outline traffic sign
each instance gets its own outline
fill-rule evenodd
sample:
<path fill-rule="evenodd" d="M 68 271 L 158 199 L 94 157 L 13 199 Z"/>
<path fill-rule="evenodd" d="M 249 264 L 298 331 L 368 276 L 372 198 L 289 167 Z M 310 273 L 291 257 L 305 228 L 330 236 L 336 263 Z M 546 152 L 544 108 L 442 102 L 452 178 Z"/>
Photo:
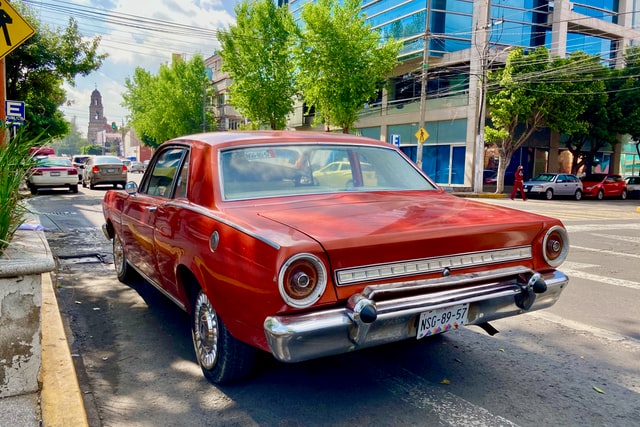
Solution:
<path fill-rule="evenodd" d="M 5 112 L 6 122 L 12 126 L 19 126 L 24 122 L 25 118 L 25 104 L 21 101 L 5 100 Z"/>
<path fill-rule="evenodd" d="M 425 140 L 430 136 L 428 132 L 423 128 L 425 127 L 421 127 L 415 134 L 416 137 L 420 143 L 424 143 Z"/>
<path fill-rule="evenodd" d="M 22 119 L 26 118 L 25 117 L 25 104 L 21 101 L 5 100 L 5 114 L 8 116 L 16 116 Z"/>
<path fill-rule="evenodd" d="M 0 0 L 0 60 L 20 45 L 35 33 L 35 29 L 13 8 L 9 2 Z"/>

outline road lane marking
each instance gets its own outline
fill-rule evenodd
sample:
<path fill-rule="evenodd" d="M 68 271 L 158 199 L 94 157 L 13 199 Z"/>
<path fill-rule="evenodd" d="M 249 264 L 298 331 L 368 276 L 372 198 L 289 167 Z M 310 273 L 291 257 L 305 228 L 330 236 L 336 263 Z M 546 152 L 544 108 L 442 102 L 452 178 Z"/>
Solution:
<path fill-rule="evenodd" d="M 640 223 L 628 223 L 610 224 L 599 223 L 595 224 L 565 225 L 566 230 L 571 233 L 588 232 L 593 231 L 616 230 L 625 230 L 629 229 L 634 230 L 640 230 Z"/>
<path fill-rule="evenodd" d="M 625 242 L 636 243 L 640 243 L 640 237 L 628 236 L 610 235 L 595 233 L 591 233 L 592 236 L 611 239 Z"/>
<path fill-rule="evenodd" d="M 557 324 L 557 325 L 577 331 L 585 332 L 602 339 L 614 342 L 623 342 L 635 348 L 635 351 L 640 351 L 640 340 L 608 330 L 589 325 L 550 313 L 550 312 L 542 310 L 528 313 L 528 315 Z"/>
<path fill-rule="evenodd" d="M 640 254 L 634 254 L 612 251 L 599 249 L 597 248 L 592 248 L 584 247 L 580 246 L 570 245 L 570 249 L 574 249 L 588 251 L 601 253 L 611 255 L 620 256 L 624 256 L 634 258 L 640 258 Z"/>
<path fill-rule="evenodd" d="M 444 424 L 452 426 L 470 427 L 475 426 L 506 426 L 517 427 L 518 425 L 501 416 L 492 414 L 487 410 L 447 391 L 442 387 L 425 380 L 406 368 L 392 375 L 376 373 L 376 379 L 391 393 L 406 403 L 414 407 L 425 410 L 434 415 Z"/>
<path fill-rule="evenodd" d="M 561 268 L 562 272 L 571 277 L 598 282 L 605 284 L 616 286 L 624 287 L 636 290 L 640 290 L 640 282 L 636 282 L 628 280 L 612 278 L 612 277 L 598 275 L 582 271 L 581 268 L 600 267 L 596 265 L 586 264 L 567 262 L 565 262 Z"/>

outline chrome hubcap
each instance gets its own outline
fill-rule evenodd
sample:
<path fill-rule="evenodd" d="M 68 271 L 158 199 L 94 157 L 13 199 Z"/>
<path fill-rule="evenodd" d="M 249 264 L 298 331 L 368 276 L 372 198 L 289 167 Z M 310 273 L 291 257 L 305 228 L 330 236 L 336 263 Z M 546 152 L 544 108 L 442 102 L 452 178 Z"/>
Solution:
<path fill-rule="evenodd" d="M 212 369 L 215 365 L 217 361 L 219 331 L 217 317 L 216 313 L 204 292 L 199 293 L 194 309 L 194 343 L 201 365 L 206 369 Z"/>
<path fill-rule="evenodd" d="M 118 237 L 114 235 L 113 242 L 113 249 L 114 263 L 117 273 L 120 274 L 124 271 L 124 255 L 122 246 L 120 241 Z"/>

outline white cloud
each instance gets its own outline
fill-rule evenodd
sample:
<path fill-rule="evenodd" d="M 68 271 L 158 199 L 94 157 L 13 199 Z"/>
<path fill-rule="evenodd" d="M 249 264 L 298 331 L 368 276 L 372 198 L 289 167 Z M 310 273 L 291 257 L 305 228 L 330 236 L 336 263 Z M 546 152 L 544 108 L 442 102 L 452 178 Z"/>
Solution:
<path fill-rule="evenodd" d="M 109 9 L 95 9 L 95 1 L 71 0 L 65 3 L 90 8 L 92 18 L 88 18 L 83 14 L 75 14 L 71 7 L 58 15 L 51 9 L 42 8 L 41 20 L 56 26 L 66 23 L 70 16 L 77 20 L 81 33 L 88 38 L 101 36 L 100 51 L 109 55 L 99 70 L 85 77 L 76 78 L 76 87 L 64 86 L 72 105 L 61 109 L 69 120 L 75 117 L 79 132 L 86 136 L 89 119 L 90 100 L 92 91 L 97 88 L 101 92 L 105 115 L 109 122 L 116 121 L 119 126 L 129 113 L 121 105 L 125 79 L 133 76 L 136 66 L 155 74 L 161 64 L 170 62 L 172 53 L 186 54 L 187 58 L 199 52 L 205 58 L 213 54 L 219 46 L 214 36 L 217 30 L 226 28 L 234 22 L 233 8 L 240 0 L 225 0 L 221 1 L 201 0 L 182 2 L 175 0 L 162 0 L 152 2 L 141 0 L 102 1 L 116 6 L 101 6 Z"/>

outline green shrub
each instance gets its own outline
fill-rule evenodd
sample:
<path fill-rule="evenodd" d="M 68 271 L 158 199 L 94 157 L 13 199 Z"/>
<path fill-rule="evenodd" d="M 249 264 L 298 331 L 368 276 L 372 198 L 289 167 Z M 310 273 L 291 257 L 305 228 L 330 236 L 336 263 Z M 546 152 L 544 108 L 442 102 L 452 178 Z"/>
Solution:
<path fill-rule="evenodd" d="M 19 129 L 12 138 L 2 138 L 2 136 L 11 132 L 11 130 L 0 124 L 0 255 L 8 244 L 16 230 L 23 221 L 26 210 L 21 201 L 20 188 L 24 183 L 30 169 L 34 162 L 29 152 L 32 147 L 41 145 L 40 138 L 34 140 L 23 136 Z"/>

